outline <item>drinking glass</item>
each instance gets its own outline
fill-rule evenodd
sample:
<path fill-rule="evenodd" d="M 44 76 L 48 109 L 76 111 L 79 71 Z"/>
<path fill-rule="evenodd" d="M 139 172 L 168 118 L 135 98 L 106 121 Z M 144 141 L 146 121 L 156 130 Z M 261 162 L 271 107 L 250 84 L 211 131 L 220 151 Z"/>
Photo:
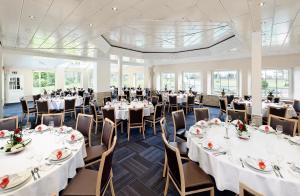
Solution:
<path fill-rule="evenodd" d="M 53 130 L 54 126 L 54 121 L 50 121 L 48 126 L 51 132 Z"/>
<path fill-rule="evenodd" d="M 282 125 L 276 125 L 276 133 L 279 135 L 281 135 L 283 131 L 283 129 Z"/>
<path fill-rule="evenodd" d="M 232 119 L 231 115 L 228 115 L 227 118 L 227 123 L 230 124 L 232 120 Z"/>

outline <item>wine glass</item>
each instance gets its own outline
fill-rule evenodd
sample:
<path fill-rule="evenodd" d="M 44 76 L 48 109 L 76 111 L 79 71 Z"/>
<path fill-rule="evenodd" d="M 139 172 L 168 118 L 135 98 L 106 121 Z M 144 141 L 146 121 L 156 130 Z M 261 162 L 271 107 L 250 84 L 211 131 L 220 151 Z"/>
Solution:
<path fill-rule="evenodd" d="M 49 129 L 52 130 L 53 130 L 54 126 L 54 121 L 50 121 L 48 125 Z"/>
<path fill-rule="evenodd" d="M 276 125 L 276 131 L 277 135 L 281 135 L 283 131 L 283 129 L 282 125 Z"/>
<path fill-rule="evenodd" d="M 227 123 L 230 124 L 232 120 L 232 119 L 231 115 L 228 115 L 227 118 Z"/>

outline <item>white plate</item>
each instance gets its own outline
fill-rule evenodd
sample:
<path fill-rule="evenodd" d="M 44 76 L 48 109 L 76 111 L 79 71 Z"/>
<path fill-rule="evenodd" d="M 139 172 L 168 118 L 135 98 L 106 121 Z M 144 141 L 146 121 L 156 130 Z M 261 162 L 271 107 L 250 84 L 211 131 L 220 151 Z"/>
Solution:
<path fill-rule="evenodd" d="M 221 120 L 218 118 L 214 118 L 210 120 L 210 124 L 220 125 L 221 124 Z"/>
<path fill-rule="evenodd" d="M 49 127 L 43 124 L 36 126 L 35 129 L 36 132 L 43 132 L 47 130 L 48 128 Z"/>
<path fill-rule="evenodd" d="M 213 142 L 210 142 L 214 145 L 212 146 L 214 147 L 210 148 L 208 146 L 209 141 L 208 143 L 207 141 L 202 144 L 203 145 L 203 149 L 204 148 L 211 151 L 216 151 L 221 148 L 220 147 L 220 146 Z"/>
<path fill-rule="evenodd" d="M 237 132 L 237 136 L 242 139 L 247 140 L 251 139 L 249 138 L 251 137 L 249 132 L 242 133 L 238 131 Z"/>
<path fill-rule="evenodd" d="M 290 141 L 293 143 L 300 145 L 300 136 L 293 136 L 295 137 L 290 137 L 289 140 Z"/>
<path fill-rule="evenodd" d="M 269 128 L 269 132 L 267 133 L 275 133 L 275 131 L 271 126 L 265 125 L 261 125 L 259 128 L 260 131 L 265 132 L 265 127 L 268 126 Z"/>
<path fill-rule="evenodd" d="M 54 151 L 50 154 L 49 159 L 51 161 L 62 161 L 69 157 L 71 154 L 72 153 L 70 149 L 66 149 L 67 148 L 63 149 L 58 149 Z M 62 156 L 59 160 L 57 157 L 57 155 L 56 157 L 58 151 L 62 151 Z"/>
<path fill-rule="evenodd" d="M 78 132 L 72 132 L 66 136 L 66 138 L 67 142 L 72 143 L 82 139 L 83 137 L 83 135 Z M 74 137 L 72 140 L 73 135 Z"/>
<path fill-rule="evenodd" d="M 58 132 L 65 133 L 69 132 L 73 130 L 72 127 L 63 126 L 58 128 Z"/>
<path fill-rule="evenodd" d="M 208 125 L 208 123 L 206 122 L 207 121 L 201 120 L 197 122 L 196 125 L 202 127 L 207 127 Z"/>
<path fill-rule="evenodd" d="M 200 128 L 197 126 L 192 126 L 189 131 L 190 131 L 191 134 L 196 135 L 202 135 L 204 130 Z M 196 131 L 199 130 L 199 132 Z"/>
<path fill-rule="evenodd" d="M 13 174 L 8 176 L 9 178 L 9 182 L 7 186 L 3 189 L 0 189 L 0 190 L 4 192 L 16 188 L 21 185 L 31 177 L 31 175 L 30 170 L 26 170 L 17 174 Z M 2 178 L 1 176 L 0 181 L 2 181 L 3 176 Z"/>
<path fill-rule="evenodd" d="M 271 163 L 265 160 L 252 158 L 253 157 L 247 157 L 245 160 L 246 164 L 252 168 L 258 171 L 263 172 L 272 172 L 273 169 L 272 168 Z M 263 169 L 259 168 L 259 161 L 262 160 L 265 164 L 266 168 L 265 166 L 265 169 Z"/>

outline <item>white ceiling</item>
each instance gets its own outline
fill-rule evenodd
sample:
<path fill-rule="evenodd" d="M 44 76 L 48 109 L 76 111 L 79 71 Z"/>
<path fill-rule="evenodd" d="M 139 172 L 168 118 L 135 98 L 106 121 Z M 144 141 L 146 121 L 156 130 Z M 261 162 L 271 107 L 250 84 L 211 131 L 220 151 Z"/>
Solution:
<path fill-rule="evenodd" d="M 232 34 L 236 36 L 233 40 L 229 40 L 200 53 L 204 56 L 217 56 L 226 53 L 239 55 L 249 53 L 251 34 L 255 23 L 261 23 L 263 39 L 263 50 L 265 54 L 284 53 L 300 53 L 300 18 L 299 14 L 300 0 L 262 0 L 266 3 L 261 8 L 261 17 L 257 20 L 255 14 L 258 10 L 253 9 L 252 5 L 255 0 L 0 0 L 0 39 L 4 48 L 11 48 L 32 49 L 55 53 L 94 57 L 102 55 L 104 43 L 101 35 L 105 36 L 113 45 L 144 51 L 165 52 L 171 52 L 209 46 Z M 194 52 L 189 55 L 199 55 L 199 52 Z M 117 11 L 113 11 L 113 7 L 117 7 Z M 229 51 L 236 48 L 237 52 Z M 218 30 L 210 30 L 214 27 Z M 186 55 L 181 53 L 179 57 Z"/>

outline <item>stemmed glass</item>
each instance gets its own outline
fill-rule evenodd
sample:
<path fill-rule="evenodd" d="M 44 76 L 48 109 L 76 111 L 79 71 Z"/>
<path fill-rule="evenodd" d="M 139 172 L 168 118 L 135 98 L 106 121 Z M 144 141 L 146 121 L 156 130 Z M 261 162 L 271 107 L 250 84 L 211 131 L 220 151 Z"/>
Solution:
<path fill-rule="evenodd" d="M 48 125 L 48 126 L 51 132 L 53 130 L 54 126 L 54 121 L 50 121 Z"/>
<path fill-rule="evenodd" d="M 230 139 L 229 136 L 228 129 L 232 120 L 232 118 L 229 114 L 227 117 L 227 125 L 225 126 L 225 130 L 226 132 L 224 138 L 226 139 Z"/>
<path fill-rule="evenodd" d="M 277 135 L 281 135 L 283 131 L 283 126 L 281 125 L 276 125 L 276 133 Z"/>

